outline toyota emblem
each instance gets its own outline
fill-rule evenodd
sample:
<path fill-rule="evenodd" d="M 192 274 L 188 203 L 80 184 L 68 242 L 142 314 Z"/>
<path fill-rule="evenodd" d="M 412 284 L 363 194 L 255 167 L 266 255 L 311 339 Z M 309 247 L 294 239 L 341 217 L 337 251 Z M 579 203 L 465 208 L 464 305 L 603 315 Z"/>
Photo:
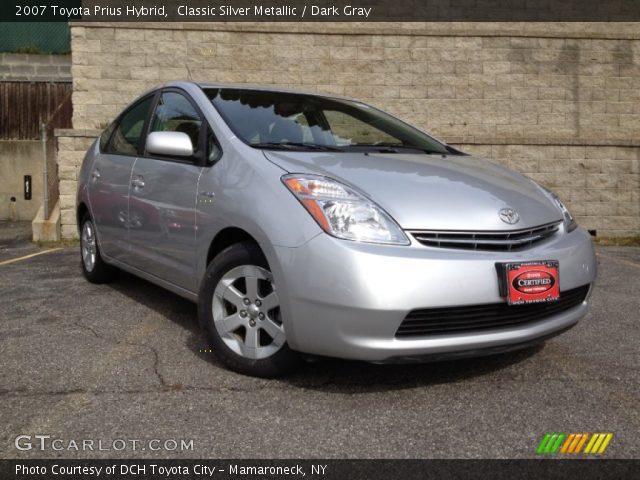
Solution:
<path fill-rule="evenodd" d="M 504 208 L 499 211 L 499 216 L 502 221 L 508 224 L 512 225 L 517 223 L 520 219 L 519 215 L 514 209 L 510 208 Z"/>

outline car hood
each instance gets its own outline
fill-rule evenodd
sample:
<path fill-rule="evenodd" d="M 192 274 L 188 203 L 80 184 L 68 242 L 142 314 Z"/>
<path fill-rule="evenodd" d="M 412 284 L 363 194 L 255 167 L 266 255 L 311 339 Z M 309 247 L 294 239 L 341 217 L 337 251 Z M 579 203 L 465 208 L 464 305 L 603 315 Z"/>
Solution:
<path fill-rule="evenodd" d="M 324 175 L 353 186 L 364 193 L 390 214 L 404 230 L 516 230 L 537 226 L 561 220 L 562 214 L 547 193 L 524 176 L 492 162 L 472 156 L 408 154 L 298 152 L 264 151 L 268 159 L 290 173 L 307 173 Z M 507 207 L 515 209 L 521 218 L 514 226 L 503 222 L 498 215 L 499 210 Z"/>

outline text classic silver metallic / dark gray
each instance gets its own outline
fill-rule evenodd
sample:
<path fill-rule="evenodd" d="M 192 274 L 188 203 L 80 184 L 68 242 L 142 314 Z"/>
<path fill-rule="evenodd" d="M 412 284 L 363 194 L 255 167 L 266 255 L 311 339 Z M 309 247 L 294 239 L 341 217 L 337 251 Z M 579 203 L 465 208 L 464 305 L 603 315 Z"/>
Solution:
<path fill-rule="evenodd" d="M 99 283 L 111 280 L 118 269 L 126 270 L 198 303 L 199 320 L 209 333 L 214 353 L 227 367 L 251 375 L 274 376 L 291 371 L 303 354 L 382 362 L 402 362 L 488 354 L 525 347 L 567 330 L 584 316 L 597 269 L 592 242 L 556 196 L 520 174 L 483 159 L 467 155 L 381 111 L 354 100 L 264 88 L 173 82 L 152 89 L 126 108 L 89 149 L 80 172 L 77 205 L 83 272 L 90 281 Z"/>

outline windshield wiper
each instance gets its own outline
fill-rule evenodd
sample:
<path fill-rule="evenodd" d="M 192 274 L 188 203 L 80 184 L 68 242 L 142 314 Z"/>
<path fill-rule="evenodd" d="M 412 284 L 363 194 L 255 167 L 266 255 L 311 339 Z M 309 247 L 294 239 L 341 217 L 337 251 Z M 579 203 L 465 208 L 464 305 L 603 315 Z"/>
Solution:
<path fill-rule="evenodd" d="M 295 150 L 303 149 L 307 150 L 320 151 L 331 151 L 342 152 L 343 150 L 337 147 L 333 147 L 328 145 L 313 144 L 309 143 L 293 142 L 264 142 L 260 143 L 249 144 L 253 147 L 258 148 L 272 149 Z"/>
<path fill-rule="evenodd" d="M 468 156 L 469 155 L 449 145 L 445 145 L 445 147 L 450 155 L 464 156 Z"/>
<path fill-rule="evenodd" d="M 354 144 L 350 146 L 357 147 L 362 147 L 375 149 L 381 153 L 398 153 L 398 149 L 411 150 L 421 152 L 427 154 L 437 154 L 442 155 L 447 153 L 433 150 L 425 149 L 420 147 L 398 143 L 392 143 L 378 142 L 380 143 L 368 144 Z"/>

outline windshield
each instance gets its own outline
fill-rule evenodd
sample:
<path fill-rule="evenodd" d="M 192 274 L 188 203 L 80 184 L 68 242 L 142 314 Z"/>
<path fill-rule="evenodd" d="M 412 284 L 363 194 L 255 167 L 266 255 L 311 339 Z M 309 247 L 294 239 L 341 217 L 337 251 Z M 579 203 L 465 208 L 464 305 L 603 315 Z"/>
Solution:
<path fill-rule="evenodd" d="M 266 149 L 347 151 L 375 151 L 389 153 L 421 153 L 458 154 L 461 153 L 380 110 L 358 102 L 302 94 L 225 88 L 204 89 L 206 94 L 237 136 L 250 146 Z"/>

